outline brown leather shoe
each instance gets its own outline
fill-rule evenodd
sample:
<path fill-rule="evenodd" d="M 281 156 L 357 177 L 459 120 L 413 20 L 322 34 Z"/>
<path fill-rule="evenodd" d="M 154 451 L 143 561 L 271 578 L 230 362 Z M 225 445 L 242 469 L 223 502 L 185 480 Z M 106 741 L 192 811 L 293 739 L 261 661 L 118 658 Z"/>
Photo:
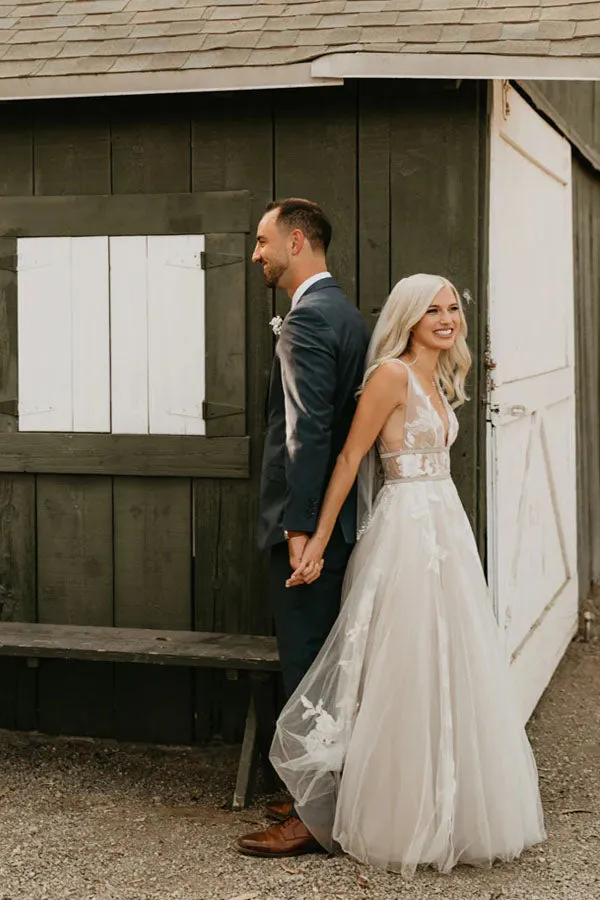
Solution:
<path fill-rule="evenodd" d="M 273 825 L 264 831 L 245 835 L 237 840 L 237 850 L 246 855 L 275 858 L 294 856 L 321 851 L 323 849 L 299 818 L 295 816 L 291 816 L 283 822 Z"/>
<path fill-rule="evenodd" d="M 279 822 L 283 822 L 293 814 L 293 800 L 279 800 L 277 801 L 273 801 L 265 805 L 265 812 L 267 817 L 272 820 Z"/>

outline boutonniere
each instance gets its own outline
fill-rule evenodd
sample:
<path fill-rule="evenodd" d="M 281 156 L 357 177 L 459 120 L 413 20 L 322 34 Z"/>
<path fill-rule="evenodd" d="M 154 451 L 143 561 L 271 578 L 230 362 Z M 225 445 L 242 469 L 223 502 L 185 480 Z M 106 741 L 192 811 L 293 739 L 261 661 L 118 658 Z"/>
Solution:
<path fill-rule="evenodd" d="M 281 316 L 275 316 L 270 320 L 269 324 L 272 329 L 275 336 L 278 337 L 280 335 L 283 323 L 283 320 Z"/>

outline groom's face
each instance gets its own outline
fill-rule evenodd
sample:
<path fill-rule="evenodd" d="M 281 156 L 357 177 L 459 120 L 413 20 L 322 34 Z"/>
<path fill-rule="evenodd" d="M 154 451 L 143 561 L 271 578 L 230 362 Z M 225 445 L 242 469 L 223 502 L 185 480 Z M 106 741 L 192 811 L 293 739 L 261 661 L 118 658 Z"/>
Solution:
<path fill-rule="evenodd" d="M 262 264 L 263 272 L 268 287 L 286 287 L 282 282 L 289 267 L 291 259 L 289 247 L 290 241 L 290 235 L 277 224 L 278 210 L 271 210 L 262 217 L 257 229 L 257 240 L 252 259 L 253 263 Z"/>

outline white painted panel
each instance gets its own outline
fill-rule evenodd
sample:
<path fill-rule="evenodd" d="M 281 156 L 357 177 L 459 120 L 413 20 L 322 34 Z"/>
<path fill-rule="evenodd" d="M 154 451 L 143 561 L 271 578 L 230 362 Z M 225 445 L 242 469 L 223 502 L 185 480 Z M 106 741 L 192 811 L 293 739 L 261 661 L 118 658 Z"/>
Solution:
<path fill-rule="evenodd" d="M 111 348 L 112 365 L 111 384 L 112 410 L 112 433 L 146 434 L 149 430 L 148 379 L 148 325 L 147 302 L 147 238 L 142 236 L 110 237 Z"/>
<path fill-rule="evenodd" d="M 71 245 L 72 351 L 73 390 L 73 430 L 77 432 L 110 432 L 110 360 L 109 335 L 108 237 L 99 236 L 72 238 Z"/>
<path fill-rule="evenodd" d="M 489 319 L 491 356 L 494 362 L 488 398 L 488 543 L 489 577 L 497 616 L 505 638 L 524 718 L 529 716 L 552 675 L 575 629 L 577 616 L 575 408 L 574 399 L 574 303 L 570 159 L 570 145 L 510 88 L 505 94 L 498 82 L 494 87 L 494 109 L 491 134 Z"/>
<path fill-rule="evenodd" d="M 18 240 L 18 345 L 19 427 L 20 431 L 71 431 L 73 426 L 71 288 L 71 238 L 23 238 Z"/>
<path fill-rule="evenodd" d="M 502 309 L 494 309 L 494 338 L 497 367 L 495 374 L 497 384 L 523 379 L 564 366 L 568 363 L 568 313 L 564 308 L 564 279 L 557 276 L 557 266 L 551 261 L 562 252 L 565 225 L 562 213 L 565 185 L 552 178 L 531 160 L 500 139 L 495 145 L 495 167 L 501 178 L 501 183 L 497 184 L 494 205 L 494 221 L 496 240 L 490 247 L 494 294 L 502 297 Z"/>
<path fill-rule="evenodd" d="M 205 426 L 202 416 L 202 404 L 205 396 L 204 327 L 204 273 L 201 268 L 201 253 L 204 248 L 204 238 L 200 235 L 148 237 L 148 321 L 150 434 L 205 434 Z"/>
<path fill-rule="evenodd" d="M 511 667 L 511 673 L 521 709 L 522 719 L 525 723 L 529 719 L 577 630 L 578 622 L 578 596 L 577 583 L 572 580 L 559 595 L 551 599 L 539 622 L 534 623 L 529 638 L 521 648 L 517 648 Z"/>

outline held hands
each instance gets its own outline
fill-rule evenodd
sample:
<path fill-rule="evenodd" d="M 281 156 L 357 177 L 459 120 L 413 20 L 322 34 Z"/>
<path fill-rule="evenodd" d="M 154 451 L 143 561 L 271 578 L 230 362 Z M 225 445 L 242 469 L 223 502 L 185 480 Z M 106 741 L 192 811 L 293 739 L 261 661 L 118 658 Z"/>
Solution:
<path fill-rule="evenodd" d="M 325 548 L 325 544 L 315 536 L 309 539 L 304 535 L 301 539 L 303 543 L 301 549 L 299 543 L 292 546 L 292 542 L 298 541 L 299 538 L 291 537 L 289 541 L 290 547 L 290 564 L 294 570 L 291 576 L 286 580 L 286 587 L 292 587 L 304 583 L 309 584 L 317 580 L 321 573 L 324 563 L 323 556 Z"/>

